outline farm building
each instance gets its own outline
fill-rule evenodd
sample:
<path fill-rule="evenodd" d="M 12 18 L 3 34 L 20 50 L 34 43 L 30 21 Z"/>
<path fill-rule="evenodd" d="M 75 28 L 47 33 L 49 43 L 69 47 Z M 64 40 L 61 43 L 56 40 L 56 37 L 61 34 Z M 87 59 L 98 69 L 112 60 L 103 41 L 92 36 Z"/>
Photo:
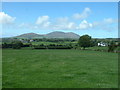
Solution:
<path fill-rule="evenodd" d="M 100 42 L 99 44 L 98 42 L 98 46 L 107 46 L 107 43 Z"/>

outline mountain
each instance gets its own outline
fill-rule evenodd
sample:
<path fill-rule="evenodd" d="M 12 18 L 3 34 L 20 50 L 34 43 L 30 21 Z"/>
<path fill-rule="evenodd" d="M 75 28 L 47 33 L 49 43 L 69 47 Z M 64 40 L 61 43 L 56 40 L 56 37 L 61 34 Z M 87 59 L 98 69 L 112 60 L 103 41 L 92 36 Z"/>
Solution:
<path fill-rule="evenodd" d="M 70 32 L 67 33 L 63 32 L 56 31 L 54 32 L 53 32 L 46 34 L 46 37 L 51 38 L 78 38 L 81 37 L 77 34 Z"/>
<path fill-rule="evenodd" d="M 30 38 L 28 39 L 33 38 L 39 38 L 44 36 L 45 35 L 41 35 L 34 33 L 25 33 L 27 34 L 23 34 L 15 37 L 16 38 Z"/>
<path fill-rule="evenodd" d="M 35 38 L 76 38 L 76 39 L 80 37 L 79 35 L 72 32 L 64 33 L 66 32 L 54 31 L 56 32 L 52 32 L 47 34 L 43 34 L 29 33 L 24 34 L 14 37 L 15 38 L 30 38 L 28 39 Z"/>

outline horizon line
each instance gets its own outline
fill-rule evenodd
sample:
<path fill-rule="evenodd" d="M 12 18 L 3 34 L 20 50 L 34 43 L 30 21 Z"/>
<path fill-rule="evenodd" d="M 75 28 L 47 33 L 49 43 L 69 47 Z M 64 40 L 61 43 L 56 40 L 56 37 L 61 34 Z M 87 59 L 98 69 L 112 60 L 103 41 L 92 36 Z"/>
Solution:
<path fill-rule="evenodd" d="M 51 32 L 45 33 L 43 34 L 31 32 L 28 32 L 16 35 L 17 36 L 0 36 L 0 38 L 8 38 L 15 37 L 20 35 L 32 33 L 36 34 L 43 35 L 55 32 L 59 32 L 68 33 L 72 33 L 76 34 L 80 36 L 84 36 L 82 35 L 81 35 L 75 32 L 70 32 L 58 31 L 53 31 Z M 100 37 L 93 37 L 94 38 L 102 39 L 111 38 L 118 38 L 119 40 L 119 37 L 102 37 L 104 38 Z M 83 34 L 86 35 L 92 36 L 88 34 Z"/>

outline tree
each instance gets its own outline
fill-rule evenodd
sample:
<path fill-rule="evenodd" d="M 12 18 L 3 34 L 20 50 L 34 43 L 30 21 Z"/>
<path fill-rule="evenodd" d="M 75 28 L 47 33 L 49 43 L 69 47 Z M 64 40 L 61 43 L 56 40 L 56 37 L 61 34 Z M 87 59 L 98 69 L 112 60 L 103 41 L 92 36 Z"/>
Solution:
<path fill-rule="evenodd" d="M 20 41 L 16 41 L 12 42 L 12 48 L 15 49 L 20 49 L 23 45 L 24 44 Z"/>
<path fill-rule="evenodd" d="M 116 46 L 114 42 L 111 42 L 109 46 L 108 44 L 108 52 L 112 52 L 116 49 L 117 45 Z"/>
<path fill-rule="evenodd" d="M 91 36 L 87 35 L 84 35 L 80 37 L 78 41 L 79 46 L 83 47 L 85 50 L 86 47 L 90 47 L 91 43 Z"/>

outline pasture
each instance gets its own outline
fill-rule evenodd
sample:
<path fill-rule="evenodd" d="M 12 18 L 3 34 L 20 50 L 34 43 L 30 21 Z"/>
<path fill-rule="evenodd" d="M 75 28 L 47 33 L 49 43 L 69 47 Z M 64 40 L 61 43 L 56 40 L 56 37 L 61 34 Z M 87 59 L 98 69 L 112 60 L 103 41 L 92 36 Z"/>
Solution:
<path fill-rule="evenodd" d="M 0 90 L 2 87 L 2 49 L 0 49 Z"/>
<path fill-rule="evenodd" d="M 77 44 L 77 41 L 73 42 L 68 41 L 62 42 L 48 42 L 42 41 L 44 42 L 32 42 L 32 45 L 38 45 L 42 44 L 47 45 L 53 44 L 58 45 L 56 44 L 60 45 L 59 44 L 63 45 L 68 44 L 74 44 L 72 45 Z"/>
<path fill-rule="evenodd" d="M 116 53 L 101 52 L 97 51 L 81 50 L 39 50 L 23 49 L 19 50 L 11 49 L 3 49 L 2 54 L 3 70 L 2 74 L 3 74 L 2 78 L 2 82 L 3 88 L 117 88 L 118 86 L 118 72 L 117 74 L 118 68 L 118 54 Z"/>

